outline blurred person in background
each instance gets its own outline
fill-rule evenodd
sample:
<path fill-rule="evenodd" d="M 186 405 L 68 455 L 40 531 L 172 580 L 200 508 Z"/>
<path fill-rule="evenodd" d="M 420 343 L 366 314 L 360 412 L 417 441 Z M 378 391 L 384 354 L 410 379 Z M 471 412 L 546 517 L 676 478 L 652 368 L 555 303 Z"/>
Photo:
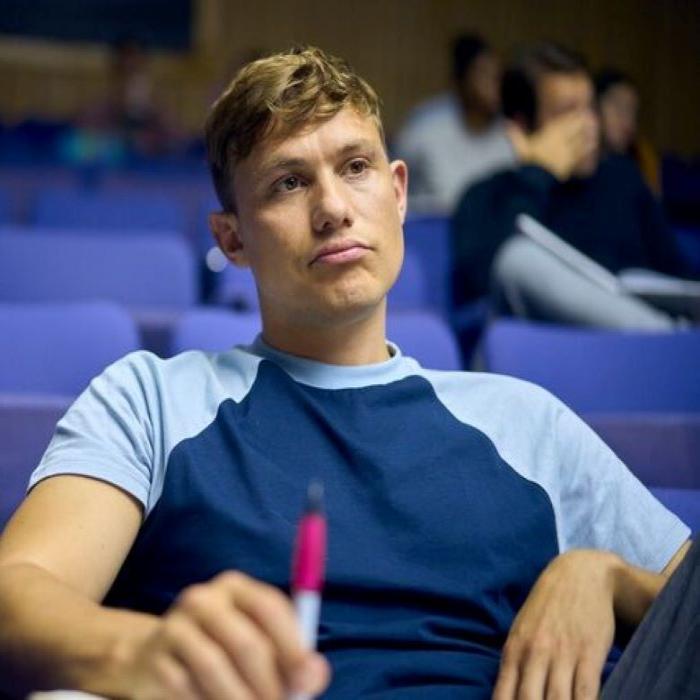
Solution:
<path fill-rule="evenodd" d="M 466 34 L 457 38 L 453 45 L 452 68 L 452 90 L 418 106 L 411 114 L 396 140 L 395 147 L 396 155 L 408 164 L 411 175 L 409 186 L 409 206 L 412 210 L 446 212 L 452 211 L 460 194 L 466 186 L 497 170 L 514 163 L 515 155 L 500 117 L 500 85 L 502 69 L 500 59 L 490 45 L 478 35 Z"/>
<path fill-rule="evenodd" d="M 638 120 L 640 107 L 639 89 L 631 78 L 618 70 L 609 68 L 601 71 L 595 77 L 596 98 L 600 120 L 603 149 L 607 152 L 630 156 L 637 164 L 648 186 L 656 194 L 660 194 L 659 159 L 653 147 L 639 132 Z"/>
<path fill-rule="evenodd" d="M 514 313 L 544 320 L 613 327 L 672 328 L 675 320 L 634 298 L 600 299 L 593 290 L 579 284 L 572 272 L 523 236 L 514 236 L 516 215 L 524 212 L 548 227 L 572 246 L 614 274 L 626 268 L 641 268 L 677 276 L 688 274 L 663 221 L 661 210 L 635 165 L 626 157 L 610 153 L 601 157 L 593 81 L 581 56 L 552 43 L 540 43 L 523 50 L 503 78 L 503 111 L 511 123 L 508 131 L 520 162 L 518 167 L 502 171 L 466 190 L 452 219 L 452 296 L 456 308 L 489 294 L 495 274 L 498 300 Z"/>
<path fill-rule="evenodd" d="M 130 156 L 150 158 L 166 155 L 178 150 L 182 145 L 182 136 L 176 126 L 173 118 L 155 98 L 148 54 L 142 44 L 132 39 L 125 39 L 114 44 L 111 51 L 107 95 L 104 100 L 86 109 L 78 118 L 76 128 L 69 133 L 62 145 L 62 155 L 71 163 L 82 164 L 95 162 L 108 165 L 120 164 Z"/>

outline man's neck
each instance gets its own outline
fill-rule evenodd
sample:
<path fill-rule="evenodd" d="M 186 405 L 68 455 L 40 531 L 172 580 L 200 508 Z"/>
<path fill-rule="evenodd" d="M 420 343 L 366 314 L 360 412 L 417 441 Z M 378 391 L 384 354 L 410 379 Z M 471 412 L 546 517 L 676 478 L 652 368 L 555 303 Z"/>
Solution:
<path fill-rule="evenodd" d="M 488 114 L 482 110 L 474 108 L 474 106 L 466 103 L 461 97 L 460 100 L 461 110 L 463 121 L 468 131 L 477 134 L 487 131 L 492 125 L 495 119 L 494 115 Z"/>
<path fill-rule="evenodd" d="M 295 356 L 330 364 L 352 366 L 380 363 L 390 358 L 385 336 L 385 301 L 381 306 L 368 316 L 336 324 L 311 323 L 305 324 L 293 324 L 270 318 L 269 314 L 263 313 L 263 339 L 272 348 Z"/>

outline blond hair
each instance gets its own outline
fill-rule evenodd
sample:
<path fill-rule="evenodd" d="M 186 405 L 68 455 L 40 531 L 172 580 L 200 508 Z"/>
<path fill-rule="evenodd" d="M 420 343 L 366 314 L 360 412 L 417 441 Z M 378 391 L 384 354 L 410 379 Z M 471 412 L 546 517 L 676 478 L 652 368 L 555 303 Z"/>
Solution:
<path fill-rule="evenodd" d="M 346 106 L 352 107 L 361 114 L 375 119 L 383 140 L 379 99 L 370 85 L 352 70 L 347 62 L 315 47 L 299 47 L 251 62 L 240 70 L 226 89 L 213 105 L 205 126 L 205 139 L 209 166 L 220 203 L 226 211 L 235 211 L 232 183 L 233 170 L 236 163 L 246 158 L 257 144 L 273 131 L 283 137 L 295 132 L 304 125 L 329 119 Z"/>

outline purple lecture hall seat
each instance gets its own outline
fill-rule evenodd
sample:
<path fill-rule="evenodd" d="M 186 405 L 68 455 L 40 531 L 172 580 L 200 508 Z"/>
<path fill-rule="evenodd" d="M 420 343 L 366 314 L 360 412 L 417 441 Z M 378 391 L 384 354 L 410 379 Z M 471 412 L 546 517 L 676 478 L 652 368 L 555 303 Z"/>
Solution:
<path fill-rule="evenodd" d="M 397 344 L 404 355 L 412 357 L 419 361 L 423 366 L 429 369 L 448 370 L 461 370 L 461 364 L 459 347 L 452 331 L 445 321 L 438 315 L 430 311 L 420 310 L 390 311 L 387 318 L 387 336 L 389 340 Z"/>
<path fill-rule="evenodd" d="M 487 329 L 483 346 L 484 363 L 488 370 L 511 375 L 537 383 L 554 393 L 584 418 L 646 485 L 663 487 L 700 488 L 700 330 L 660 333 L 606 331 L 544 325 L 521 321 L 499 320 Z"/>
<path fill-rule="evenodd" d="M 172 354 L 194 349 L 215 352 L 224 351 L 240 344 L 250 344 L 261 330 L 260 316 L 256 312 L 244 313 L 214 308 L 200 308 L 183 313 L 173 330 L 171 350 Z"/>
<path fill-rule="evenodd" d="M 415 310 L 432 308 L 431 310 L 436 311 L 435 307 L 430 305 L 430 296 L 428 292 L 427 277 L 422 260 L 415 251 L 406 248 L 403 263 L 399 276 L 388 294 L 388 306 L 391 311 L 400 310 Z"/>
<path fill-rule="evenodd" d="M 78 304 L 16 304 L 0 303 L 0 441 L 0 453 L 0 528 L 22 498 L 29 476 L 47 445 L 57 422 L 72 401 L 87 385 L 91 378 L 120 357 L 139 348 L 136 326 L 128 313 L 113 303 L 93 302 Z"/>
<path fill-rule="evenodd" d="M 120 230 L 174 231 L 184 235 L 187 223 L 185 213 L 177 199 L 162 193 L 131 191 L 95 190 L 61 187 L 46 187 L 37 192 L 33 208 L 30 214 L 30 223 L 38 227 L 83 228 L 94 232 Z"/>

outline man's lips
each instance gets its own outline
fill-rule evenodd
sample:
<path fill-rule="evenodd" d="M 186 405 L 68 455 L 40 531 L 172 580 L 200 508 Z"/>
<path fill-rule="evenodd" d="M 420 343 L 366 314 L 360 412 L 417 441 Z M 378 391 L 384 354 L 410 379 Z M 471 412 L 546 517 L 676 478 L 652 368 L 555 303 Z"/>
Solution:
<path fill-rule="evenodd" d="M 363 257 L 369 251 L 369 246 L 357 241 L 348 241 L 325 246 L 320 250 L 312 260 L 310 265 L 319 264 L 341 264 L 355 261 Z"/>

